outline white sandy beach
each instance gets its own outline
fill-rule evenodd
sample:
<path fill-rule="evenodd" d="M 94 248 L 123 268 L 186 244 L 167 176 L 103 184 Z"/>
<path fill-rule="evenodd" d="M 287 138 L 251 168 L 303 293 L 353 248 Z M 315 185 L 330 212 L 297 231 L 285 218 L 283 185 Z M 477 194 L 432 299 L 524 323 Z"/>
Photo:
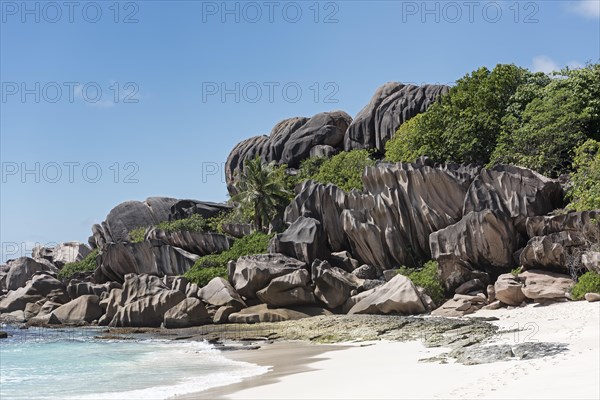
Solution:
<path fill-rule="evenodd" d="M 345 348 L 320 354 L 318 360 L 309 363 L 296 373 L 286 375 L 280 373 L 275 377 L 268 374 L 246 381 L 241 384 L 212 391 L 209 396 L 233 399 L 243 399 L 334 398 L 338 399 L 359 398 L 395 399 L 402 398 L 495 398 L 560 399 L 569 398 L 600 399 L 600 303 L 570 302 L 546 306 L 532 305 L 523 308 L 479 311 L 475 316 L 500 318 L 492 322 L 505 331 L 519 327 L 522 331 L 502 334 L 495 337 L 494 343 L 516 344 L 526 341 L 558 342 L 568 344 L 568 351 L 555 356 L 529 360 L 518 360 L 468 366 L 452 363 L 447 364 L 418 362 L 419 359 L 430 357 L 446 351 L 442 348 L 427 349 L 419 342 L 383 342 L 354 344 Z M 240 356 L 243 360 L 268 365 L 270 361 L 257 357 L 262 350 Z M 275 351 L 271 365 L 277 364 Z"/>

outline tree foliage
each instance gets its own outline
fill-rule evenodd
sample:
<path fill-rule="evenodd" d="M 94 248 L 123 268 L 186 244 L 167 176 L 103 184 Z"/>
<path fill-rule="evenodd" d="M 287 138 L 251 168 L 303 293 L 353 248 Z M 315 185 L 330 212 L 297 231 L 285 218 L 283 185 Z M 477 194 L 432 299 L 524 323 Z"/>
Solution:
<path fill-rule="evenodd" d="M 237 191 L 236 195 L 232 197 L 233 201 L 238 203 L 243 210 L 252 217 L 254 224 L 259 231 L 273 219 L 275 215 L 283 209 L 288 202 L 290 194 L 286 188 L 281 169 L 276 167 L 274 162 L 267 164 L 262 162 L 260 158 L 256 157 L 256 159 L 246 160 L 243 171 L 238 176 L 234 184 Z"/>
<path fill-rule="evenodd" d="M 75 274 L 81 272 L 93 272 L 97 267 L 97 262 L 96 260 L 99 253 L 98 249 L 95 249 L 91 252 L 84 258 L 81 261 L 70 263 L 65 264 L 58 273 L 58 278 L 65 280 L 69 279 Z"/>
<path fill-rule="evenodd" d="M 568 208 L 574 209 L 578 211 L 600 209 L 600 142 L 592 139 L 589 139 L 576 149 L 573 165 L 576 171 L 572 176 L 572 187 L 569 192 L 569 196 L 572 200 Z"/>

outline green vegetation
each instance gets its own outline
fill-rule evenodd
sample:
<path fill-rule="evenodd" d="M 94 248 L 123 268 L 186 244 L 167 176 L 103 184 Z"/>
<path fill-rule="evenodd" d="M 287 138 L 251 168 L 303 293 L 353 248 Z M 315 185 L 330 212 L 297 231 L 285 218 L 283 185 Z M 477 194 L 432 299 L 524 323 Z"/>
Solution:
<path fill-rule="evenodd" d="M 132 243 L 139 243 L 144 241 L 145 237 L 145 233 L 147 229 L 148 228 L 140 227 L 135 229 L 134 229 L 129 232 L 129 241 Z"/>
<path fill-rule="evenodd" d="M 203 232 L 209 230 L 209 224 L 206 219 L 196 213 L 187 218 L 171 221 L 165 221 L 160 223 L 156 225 L 156 228 L 163 230 L 168 233 L 183 231 L 196 232 Z"/>
<path fill-rule="evenodd" d="M 591 271 L 587 272 L 578 278 L 578 282 L 575 284 L 571 290 L 571 297 L 575 300 L 579 300 L 583 299 L 586 293 L 600 293 L 600 274 Z"/>
<path fill-rule="evenodd" d="M 286 188 L 283 179 L 283 173 L 280 168 L 276 167 L 274 162 L 265 165 L 258 156 L 252 160 L 246 160 L 244 169 L 234 183 L 237 193 L 232 199 L 235 202 L 243 209 L 242 214 L 250 215 L 258 231 L 262 231 L 263 227 L 268 225 L 273 218 L 287 206 L 290 194 Z"/>
<path fill-rule="evenodd" d="M 423 288 L 428 295 L 429 295 L 436 305 L 440 305 L 444 299 L 444 291 L 441 280 L 438 273 L 438 262 L 431 260 L 424 264 L 423 269 L 415 270 L 405 267 L 401 267 L 398 271 L 399 274 L 407 276 L 414 284 Z"/>
<path fill-rule="evenodd" d="M 366 167 L 375 165 L 375 162 L 370 156 L 370 152 L 366 150 L 355 150 L 347 152 L 342 152 L 333 156 L 332 158 L 323 160 L 318 168 L 318 172 L 311 177 L 314 181 L 319 182 L 324 184 L 331 183 L 346 191 L 354 189 L 363 190 L 362 175 Z"/>
<path fill-rule="evenodd" d="M 88 254 L 85 258 L 80 261 L 72 263 L 67 263 L 58 273 L 59 279 L 66 280 L 70 279 L 75 273 L 82 272 L 93 272 L 97 267 L 96 259 L 99 253 L 98 249 L 94 249 L 91 253 Z"/>
<path fill-rule="evenodd" d="M 186 272 L 184 276 L 189 280 L 201 286 L 205 285 L 209 280 L 216 276 L 226 276 L 226 271 L 227 263 L 231 260 L 236 260 L 240 257 L 247 255 L 260 254 L 266 253 L 271 236 L 261 232 L 255 232 L 235 241 L 230 249 L 221 253 L 208 255 L 199 258 L 189 271 Z"/>
<path fill-rule="evenodd" d="M 437 161 L 469 162 L 491 165 L 499 163 L 508 163 L 527 167 L 552 177 L 572 171 L 574 150 L 588 139 L 600 140 L 600 64 L 591 64 L 581 69 L 565 69 L 555 74 L 552 78 L 542 73 L 533 73 L 513 65 L 498 65 L 491 72 L 486 68 L 481 68 L 457 81 L 457 85 L 424 113 L 418 115 L 402 124 L 395 135 L 386 145 L 386 158 L 391 161 L 413 162 L 418 157 L 426 155 Z"/>
<path fill-rule="evenodd" d="M 576 171 L 572 176 L 572 187 L 569 192 L 569 196 L 572 202 L 567 207 L 578 211 L 600 209 L 600 142 L 590 139 L 576 149 L 573 165 Z"/>

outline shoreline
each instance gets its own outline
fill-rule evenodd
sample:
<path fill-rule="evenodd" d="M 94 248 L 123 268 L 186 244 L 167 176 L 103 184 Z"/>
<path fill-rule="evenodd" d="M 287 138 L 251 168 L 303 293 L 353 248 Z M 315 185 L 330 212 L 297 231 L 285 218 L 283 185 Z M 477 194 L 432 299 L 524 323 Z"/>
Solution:
<path fill-rule="evenodd" d="M 600 303 L 568 302 L 542 306 L 533 304 L 518 309 L 506 310 L 483 310 L 471 315 L 477 318 L 499 318 L 491 322 L 500 328 L 500 332 L 485 344 L 492 345 L 549 342 L 566 344 L 567 350 L 558 354 L 537 358 L 512 359 L 474 365 L 465 365 L 451 361 L 422 362 L 424 358 L 436 357 L 449 349 L 442 347 L 426 347 L 422 341 L 401 342 L 384 340 L 330 345 L 284 342 L 269 344 L 256 350 L 245 350 L 222 353 L 227 358 L 263 365 L 274 365 L 273 370 L 262 375 L 246 379 L 242 382 L 176 398 L 180 400 L 213 398 L 220 399 L 347 398 L 475 398 L 498 399 L 507 398 L 556 399 L 568 398 L 595 399 L 600 398 Z M 307 353 L 293 365 L 287 358 L 294 347 Z"/>

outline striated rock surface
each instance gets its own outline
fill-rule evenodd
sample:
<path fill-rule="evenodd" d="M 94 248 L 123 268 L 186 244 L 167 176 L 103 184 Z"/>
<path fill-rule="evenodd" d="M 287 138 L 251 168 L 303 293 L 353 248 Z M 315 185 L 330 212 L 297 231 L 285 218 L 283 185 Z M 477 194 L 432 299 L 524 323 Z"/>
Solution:
<path fill-rule="evenodd" d="M 96 282 L 112 281 L 123 282 L 124 276 L 131 273 L 140 274 L 149 274 L 158 276 L 173 275 L 180 275 L 188 271 L 199 257 L 182 249 L 164 244 L 159 241 L 146 241 L 138 243 L 111 243 L 106 245 L 100 256 L 100 265 L 96 272 Z"/>
<path fill-rule="evenodd" d="M 230 237 L 218 233 L 182 231 L 174 232 L 166 232 L 160 229 L 152 228 L 146 235 L 145 239 L 151 241 L 156 240 L 173 247 L 182 249 L 188 252 L 199 256 L 203 256 L 208 254 L 219 253 L 228 250 L 234 242 Z"/>
<path fill-rule="evenodd" d="M 80 261 L 84 258 L 91 252 L 91 248 L 87 245 L 79 242 L 73 241 L 75 242 L 69 242 L 61 243 L 53 247 L 36 246 L 32 252 L 32 258 L 37 259 L 42 258 L 49 261 L 59 268 L 62 268 L 65 264 Z"/>
<path fill-rule="evenodd" d="M 272 279 L 276 278 L 306 267 L 304 262 L 291 258 L 281 254 L 264 254 L 260 255 L 256 255 L 240 257 L 237 261 L 228 263 L 228 274 L 230 282 L 239 294 L 247 298 L 256 298 L 256 292 L 266 287 Z"/>
<path fill-rule="evenodd" d="M 195 214 L 198 214 L 206 219 L 213 217 L 220 213 L 229 211 L 233 208 L 226 204 L 187 199 L 182 200 L 177 200 L 170 208 L 168 220 L 176 220 L 188 218 Z"/>
<path fill-rule="evenodd" d="M 109 325 L 115 327 L 159 327 L 163 322 L 165 313 L 186 298 L 185 294 L 178 290 L 171 290 L 159 277 L 145 274 L 139 275 L 129 274 L 125 276 L 125 281 L 122 289 L 113 289 L 104 303 L 106 307 L 106 313 L 99 321 L 100 325 Z"/>
<path fill-rule="evenodd" d="M 231 306 L 239 310 L 240 309 L 246 307 L 245 303 L 229 282 L 225 279 L 221 277 L 215 277 L 205 286 L 198 290 L 198 296 L 207 303 L 214 306 Z"/>
<path fill-rule="evenodd" d="M 483 168 L 472 183 L 464 200 L 463 214 L 486 210 L 490 210 L 503 213 L 510 217 L 523 219 L 529 217 L 543 215 L 563 205 L 563 192 L 558 180 L 549 179 L 538 173 L 529 169 L 508 165 L 499 165 L 489 169 Z"/>
<path fill-rule="evenodd" d="M 312 290 L 309 286 L 310 280 L 310 276 L 307 270 L 300 269 L 290 273 L 273 279 L 267 287 L 257 292 L 257 296 L 262 302 L 271 306 L 282 307 L 315 304 L 316 300 Z"/>
<path fill-rule="evenodd" d="M 585 240 L 579 232 L 573 231 L 562 231 L 544 236 L 537 236 L 530 239 L 525 247 L 519 254 L 519 263 L 524 267 L 528 269 L 534 268 L 553 269 L 560 271 L 568 272 L 570 266 L 574 267 L 580 263 L 579 256 L 577 249 L 585 243 Z"/>
<path fill-rule="evenodd" d="M 103 284 L 95 284 L 88 282 L 83 282 L 75 280 L 71 280 L 68 284 L 66 288 L 67 293 L 71 299 L 75 299 L 81 296 L 88 295 L 94 295 L 100 297 L 105 293 L 109 293 L 112 289 L 117 288 L 122 288 L 122 285 L 116 282 L 107 282 Z"/>
<path fill-rule="evenodd" d="M 24 287 L 9 291 L 7 295 L 0 299 L 0 313 L 8 313 L 19 310 L 25 310 L 28 303 L 34 303 L 43 300 L 51 300 L 61 304 L 65 303 L 70 300 L 68 296 L 65 292 L 65 288 L 64 284 L 55 278 L 45 273 L 38 273 L 31 278 Z"/>
<path fill-rule="evenodd" d="M 582 254 L 581 258 L 583 266 L 589 271 L 596 272 L 600 274 L 600 252 L 589 251 Z"/>
<path fill-rule="evenodd" d="M 312 279 L 315 285 L 315 297 L 329 308 L 334 309 L 344 304 L 351 296 L 352 291 L 357 291 L 362 287 L 364 280 L 359 278 L 355 275 L 336 267 L 332 267 L 329 263 L 325 261 L 316 260 L 312 265 L 311 272 Z"/>
<path fill-rule="evenodd" d="M 493 272 L 501 272 L 512 267 L 514 263 L 513 254 L 518 248 L 518 239 L 516 230 L 511 219 L 504 214 L 488 210 L 479 212 L 471 212 L 457 223 L 439 231 L 432 233 L 429 238 L 432 257 L 436 259 L 454 256 L 468 267 L 475 267 Z"/>
<path fill-rule="evenodd" d="M 315 147 L 325 145 L 337 149 L 343 149 L 344 135 L 352 119 L 349 115 L 342 111 L 331 111 L 317 114 L 311 118 L 296 117 L 279 122 L 272 130 L 269 136 L 257 136 L 243 141 L 237 144 L 229 155 L 225 167 L 226 178 L 230 194 L 234 194 L 233 181 L 236 174 L 243 169 L 244 161 L 259 156 L 263 161 L 287 164 L 290 168 L 297 168 L 302 160 L 308 158 Z M 323 150 L 320 148 L 314 152 Z"/>
<path fill-rule="evenodd" d="M 428 240 L 430 234 L 457 222 L 461 219 L 463 201 L 469 185 L 477 171 L 476 167 L 468 168 L 450 164 L 434 165 L 425 159 L 416 164 L 393 164 L 383 163 L 367 168 L 363 178 L 366 195 L 355 191 L 347 193 L 332 185 L 325 186 L 308 181 L 301 186 L 299 193 L 286 210 L 285 221 L 291 223 L 301 216 L 315 218 L 321 223 L 331 251 L 336 252 L 351 249 L 352 255 L 361 262 L 375 266 L 382 270 L 404 265 L 414 267 L 419 266 L 431 258 Z"/>
<path fill-rule="evenodd" d="M 128 201 L 120 204 L 113 208 L 108 214 L 104 222 L 93 225 L 92 229 L 93 235 L 93 242 L 96 247 L 102 248 L 105 244 L 113 242 L 124 242 L 129 240 L 129 232 L 136 228 L 153 226 L 161 222 L 169 220 L 171 208 L 178 200 L 173 198 L 161 197 L 151 197 L 143 201 Z"/>
<path fill-rule="evenodd" d="M 371 100 L 356 116 L 348 128 L 344 138 L 344 147 L 346 151 L 357 149 L 376 149 L 383 154 L 385 150 L 385 144 L 394 134 L 403 122 L 426 110 L 439 96 L 448 92 L 449 87 L 444 85 L 425 85 L 421 86 L 407 85 L 397 82 L 389 82 L 378 88 Z"/>
<path fill-rule="evenodd" d="M 273 239 L 270 245 L 270 252 L 283 254 L 310 264 L 317 258 L 322 259 L 328 256 L 328 251 L 320 222 L 315 219 L 301 216 L 295 221 L 282 233 L 276 235 Z"/>
<path fill-rule="evenodd" d="M 212 322 L 207 310 L 203 303 L 199 299 L 193 298 L 187 298 L 167 311 L 164 315 L 164 326 L 169 329 L 174 328 L 183 328 L 202 325 Z"/>
<path fill-rule="evenodd" d="M 525 224 L 527 235 L 530 238 L 537 236 L 543 236 L 564 231 L 575 232 L 579 232 L 585 237 L 591 239 L 600 240 L 600 225 L 596 222 L 600 217 L 600 210 L 592 210 L 594 211 L 572 212 L 564 214 L 552 216 L 540 216 L 527 218 Z"/>
<path fill-rule="evenodd" d="M 388 282 L 374 289 L 367 295 L 362 298 L 349 310 L 348 314 L 399 314 L 410 315 L 419 314 L 427 311 L 426 307 L 423 303 L 417 289 L 410 279 L 402 275 L 398 274 Z"/>
<path fill-rule="evenodd" d="M 59 307 L 52 311 L 50 321 L 57 321 L 64 324 L 69 323 L 80 323 L 84 322 L 91 323 L 91 322 L 99 319 L 102 315 L 103 311 L 99 304 L 100 298 L 95 295 L 84 295 Z"/>
<path fill-rule="evenodd" d="M 44 259 L 35 259 L 28 257 L 21 257 L 13 260 L 9 260 L 7 264 L 8 268 L 5 279 L 5 286 L 6 290 L 15 290 L 25 286 L 27 282 L 37 273 L 44 272 L 52 274 L 56 274 L 59 270 L 51 263 Z"/>

